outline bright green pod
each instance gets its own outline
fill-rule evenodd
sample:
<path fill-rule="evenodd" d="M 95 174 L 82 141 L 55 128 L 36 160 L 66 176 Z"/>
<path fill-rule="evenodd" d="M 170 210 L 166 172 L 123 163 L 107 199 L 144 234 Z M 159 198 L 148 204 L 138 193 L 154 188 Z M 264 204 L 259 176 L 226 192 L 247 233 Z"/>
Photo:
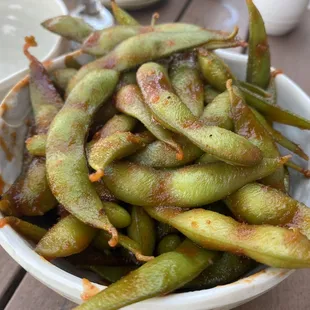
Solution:
<path fill-rule="evenodd" d="M 136 241 L 123 234 L 119 233 L 119 239 L 118 244 L 133 254 L 138 261 L 145 262 L 152 260 L 154 257 L 150 255 L 144 255 L 141 248 L 140 244 Z M 100 231 L 100 232 L 93 242 L 93 244 L 97 249 L 105 251 L 104 250 L 106 249 L 107 241 L 110 237 L 109 233 L 108 233 L 104 231 Z"/>
<path fill-rule="evenodd" d="M 95 70 L 81 81 L 67 99 L 65 105 L 55 118 L 49 130 L 48 135 L 46 149 L 46 163 L 48 179 L 51 190 L 59 202 L 67 211 L 86 224 L 101 229 L 109 231 L 113 237 L 110 244 L 117 245 L 117 231 L 111 224 L 108 219 L 107 215 L 102 212 L 102 203 L 92 184 L 89 180 L 87 162 L 84 150 L 84 142 L 94 115 L 100 106 L 111 96 L 118 81 L 118 72 L 111 70 Z"/>
<path fill-rule="evenodd" d="M 280 154 L 272 138 L 269 134 L 257 119 L 251 110 L 247 105 L 244 100 L 242 95 L 238 87 L 233 85 L 230 79 L 227 83 L 227 88 L 229 93 L 231 109 L 231 114 L 234 124 L 234 129 L 236 133 L 246 138 L 260 149 L 262 153 L 265 158 L 278 158 Z M 261 182 L 265 184 L 281 190 L 285 192 L 284 177 L 285 176 L 283 167 L 284 166 L 280 167 L 273 173 L 261 180 Z"/>
<path fill-rule="evenodd" d="M 131 26 L 134 25 L 139 25 L 139 22 L 127 12 L 117 5 L 117 4 L 115 0 L 111 0 L 111 6 L 113 15 L 118 24 L 123 25 Z"/>
<path fill-rule="evenodd" d="M 216 260 L 214 264 L 205 269 L 199 276 L 190 282 L 185 285 L 181 290 L 199 290 L 212 288 L 219 285 L 223 285 L 231 283 L 237 280 L 250 270 L 255 267 L 255 262 L 247 257 L 225 252 L 220 259 Z"/>
<path fill-rule="evenodd" d="M 87 225 L 80 221 L 72 215 L 69 215 L 62 219 L 49 230 L 43 237 L 36 246 L 35 251 L 39 254 L 48 259 L 53 259 L 59 257 L 64 257 L 81 252 L 88 247 L 91 242 L 95 236 L 97 230 Z"/>
<path fill-rule="evenodd" d="M 208 249 L 230 252 L 235 254 L 244 255 L 266 265 L 278 268 L 287 268 L 291 269 L 300 268 L 309 268 L 310 264 L 310 241 L 296 229 L 295 230 L 267 225 L 251 225 L 240 223 L 229 217 L 215 212 L 202 209 L 193 209 L 185 212 L 179 209 L 171 207 L 148 207 L 144 209 L 154 218 L 167 223 L 176 228 L 188 238 L 197 244 Z"/>
<path fill-rule="evenodd" d="M 90 175 L 90 180 L 93 182 L 97 181 L 104 175 L 104 171 L 107 166 L 114 161 L 118 160 L 130 155 L 143 148 L 150 143 L 155 139 L 153 135 L 146 131 L 142 133 L 133 134 L 130 132 L 117 132 L 107 137 L 103 138 L 99 138 L 98 140 L 88 143 L 87 147 L 87 151 L 88 163 L 96 172 Z"/>
<path fill-rule="evenodd" d="M 113 69 L 119 71 L 125 71 L 136 67 L 141 64 L 155 59 L 159 59 L 173 54 L 177 52 L 193 48 L 208 43 L 216 42 L 219 46 L 228 42 L 236 42 L 235 38 L 239 29 L 235 29 L 231 34 L 224 34 L 214 31 L 202 31 L 180 32 L 153 32 L 137 35 L 122 42 L 118 45 L 108 54 L 82 67 L 74 78 L 70 82 L 67 90 L 67 94 L 71 91 L 76 84 L 86 75 L 93 70 L 106 68 L 107 69 Z"/>
<path fill-rule="evenodd" d="M 234 166 L 221 162 L 205 165 L 194 165 L 176 169 L 164 170 L 156 170 L 152 168 L 128 162 L 120 162 L 114 163 L 107 167 L 103 179 L 110 191 L 119 199 L 133 205 L 156 207 L 154 206 L 162 206 L 196 207 L 205 205 L 221 199 L 234 192 L 246 184 L 255 180 L 263 178 L 273 172 L 289 158 L 284 157 L 280 159 L 263 159 L 259 165 L 252 167 L 246 167 Z"/>
<path fill-rule="evenodd" d="M 212 101 L 221 93 L 216 90 L 210 85 L 206 85 L 204 88 L 204 98 L 205 104 L 208 104 L 212 102 Z"/>
<path fill-rule="evenodd" d="M 131 217 L 128 211 L 124 208 L 115 203 L 111 202 L 105 202 L 103 205 L 103 210 L 106 214 L 109 220 L 113 226 L 120 229 L 129 226 L 131 222 Z"/>
<path fill-rule="evenodd" d="M 309 226 L 310 216 L 310 210 L 308 207 L 292 198 L 286 194 L 273 188 L 257 183 L 252 183 L 246 185 L 225 199 L 226 204 L 237 218 L 250 224 L 257 224 L 255 225 L 266 224 L 290 227 L 299 229 L 299 231 L 310 239 L 310 230 Z"/>
<path fill-rule="evenodd" d="M 32 155 L 37 156 L 42 156 L 44 157 L 46 153 L 46 143 L 47 135 L 45 134 L 41 134 L 39 135 L 35 135 L 27 139 L 25 143 L 26 143 L 26 147 L 28 152 Z"/>
<path fill-rule="evenodd" d="M 149 108 L 145 103 L 140 90 L 137 85 L 127 85 L 120 90 L 117 94 L 116 101 L 116 106 L 118 110 L 137 119 L 144 124 L 145 127 L 159 140 L 164 142 L 173 148 L 177 152 L 175 156 L 181 160 L 183 156 L 183 151 L 179 144 L 175 142 L 170 131 L 164 128 L 154 120 L 153 116 Z"/>
<path fill-rule="evenodd" d="M 213 156 L 209 154 L 205 153 L 196 161 L 196 163 L 201 164 L 208 164 L 215 163 L 219 162 L 219 160 Z"/>
<path fill-rule="evenodd" d="M 200 77 L 200 73 L 197 67 L 196 60 L 193 54 L 183 54 L 173 60 L 170 71 L 170 77 L 172 86 L 177 95 L 181 98 L 182 102 L 187 106 L 194 116 L 199 117 L 202 115 L 204 107 L 204 90 L 203 83 Z"/>
<path fill-rule="evenodd" d="M 77 73 L 77 69 L 71 68 L 59 68 L 61 69 L 57 69 L 50 73 L 52 81 L 58 89 L 64 92 L 65 92 L 69 82 L 73 76 Z"/>
<path fill-rule="evenodd" d="M 0 209 L 5 215 L 22 216 L 40 216 L 57 206 L 57 201 L 50 189 L 47 181 L 46 172 L 46 164 L 44 158 L 35 158 L 24 170 L 7 192 L 2 195 L 0 202 Z"/>
<path fill-rule="evenodd" d="M 0 221 L 0 228 L 5 227 L 3 226 L 8 225 L 11 227 L 25 238 L 34 242 L 37 243 L 40 241 L 47 232 L 47 230 L 36 225 L 29 223 L 18 218 L 13 216 L 9 216 L 9 217 L 2 218 Z"/>
<path fill-rule="evenodd" d="M 173 92 L 168 78 L 164 68 L 156 63 L 148 63 L 141 66 L 137 73 L 137 80 L 145 100 L 157 120 L 164 126 L 176 132 L 184 135 L 193 143 L 204 151 L 216 157 L 221 160 L 234 165 L 245 166 L 250 166 L 257 165 L 262 159 L 262 155 L 260 150 L 246 139 L 228 130 L 215 126 L 209 126 L 194 116 L 182 101 Z"/>
<path fill-rule="evenodd" d="M 88 37 L 94 30 L 94 29 L 81 18 L 75 17 L 68 15 L 64 15 L 62 16 L 54 17 L 46 20 L 40 24 L 44 27 L 44 28 L 69 40 L 72 40 L 77 42 L 82 43 L 84 39 Z"/>
<path fill-rule="evenodd" d="M 268 39 L 263 19 L 260 13 L 254 4 L 252 0 L 246 0 L 247 5 L 249 14 L 249 33 L 248 52 L 247 75 L 246 81 L 260 87 L 266 89 L 269 83 L 270 79 L 270 52 L 268 43 Z"/>
<path fill-rule="evenodd" d="M 180 236 L 176 234 L 170 234 L 166 236 L 162 238 L 162 239 L 157 246 L 157 252 L 159 255 L 172 251 L 174 251 L 181 243 L 182 242 Z"/>
<path fill-rule="evenodd" d="M 175 251 L 163 254 L 146 263 L 138 269 L 133 271 L 124 277 L 96 295 L 84 303 L 75 308 L 77 310 L 115 310 L 145 299 L 166 294 L 177 289 L 193 279 L 215 260 L 218 253 L 205 250 L 198 247 L 189 240 L 185 240 Z M 144 285 L 136 285 L 141 282 Z"/>
<path fill-rule="evenodd" d="M 132 220 L 130 224 L 127 229 L 127 233 L 130 238 L 134 240 L 140 245 L 142 254 L 150 256 L 154 254 L 155 243 L 156 239 L 155 224 L 153 219 L 144 211 L 142 207 L 136 206 L 132 206 L 131 216 Z"/>
<path fill-rule="evenodd" d="M 202 74 L 208 83 L 217 90 L 222 92 L 226 90 L 226 81 L 230 79 L 235 80 L 235 79 L 231 72 L 229 68 L 222 59 L 212 52 L 208 50 L 204 49 L 200 49 L 198 53 L 198 60 Z"/>

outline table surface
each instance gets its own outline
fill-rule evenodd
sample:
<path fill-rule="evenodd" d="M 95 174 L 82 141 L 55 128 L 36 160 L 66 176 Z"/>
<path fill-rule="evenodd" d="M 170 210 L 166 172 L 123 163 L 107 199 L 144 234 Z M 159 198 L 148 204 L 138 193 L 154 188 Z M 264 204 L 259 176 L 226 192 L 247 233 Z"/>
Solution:
<path fill-rule="evenodd" d="M 132 12 L 133 16 L 137 18 L 141 23 L 148 24 L 153 12 L 157 11 L 160 15 L 160 22 L 177 21 L 194 23 L 206 27 L 218 29 L 231 30 L 236 23 L 240 28 L 240 36 L 246 40 L 248 33 L 247 25 L 248 17 L 244 0 L 165 0 L 150 8 Z M 64 310 L 73 308 L 74 304 L 54 292 L 39 282 L 15 263 L 0 247 L 0 309 L 13 310 L 54 309 Z M 310 85 L 307 75 L 310 68 L 310 63 L 307 59 L 310 47 L 310 11 L 306 11 L 299 26 L 287 35 L 279 37 L 270 37 L 269 41 L 272 57 L 272 66 L 280 68 L 302 88 L 310 96 Z M 308 283 L 310 283 L 310 272 L 303 270 L 296 272 L 275 288 L 262 296 L 236 309 L 241 310 L 256 310 L 260 309 L 281 310 L 301 310 L 310 309 L 310 297 Z M 73 8 L 77 0 L 64 0 L 69 8 Z M 247 53 L 240 49 L 234 52 Z"/>

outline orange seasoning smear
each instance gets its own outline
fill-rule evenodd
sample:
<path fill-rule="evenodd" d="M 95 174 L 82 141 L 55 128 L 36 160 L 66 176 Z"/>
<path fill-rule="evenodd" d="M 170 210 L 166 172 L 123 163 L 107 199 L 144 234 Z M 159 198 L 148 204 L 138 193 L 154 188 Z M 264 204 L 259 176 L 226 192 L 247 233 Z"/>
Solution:
<path fill-rule="evenodd" d="M 3 193 L 4 188 L 6 184 L 3 179 L 1 175 L 0 176 L 0 195 L 4 194 Z"/>
<path fill-rule="evenodd" d="M 0 107 L 0 117 L 4 115 L 4 114 L 8 109 L 8 105 L 6 103 L 2 103 Z"/>
<path fill-rule="evenodd" d="M 100 290 L 100 289 L 91 283 L 88 279 L 84 278 L 82 279 L 83 289 L 84 290 L 83 293 L 81 295 L 82 300 L 86 301 L 87 300 L 94 296 L 101 291 Z"/>
<path fill-rule="evenodd" d="M 0 137 L 0 146 L 5 154 L 6 155 L 6 159 L 9 161 L 12 161 L 13 157 L 13 155 L 9 149 L 6 143 L 2 137 Z"/>

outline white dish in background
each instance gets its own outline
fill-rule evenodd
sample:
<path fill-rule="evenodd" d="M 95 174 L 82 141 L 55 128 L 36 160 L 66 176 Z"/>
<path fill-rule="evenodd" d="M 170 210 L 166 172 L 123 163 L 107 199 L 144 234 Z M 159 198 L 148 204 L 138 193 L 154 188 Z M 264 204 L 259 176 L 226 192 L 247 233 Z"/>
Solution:
<path fill-rule="evenodd" d="M 262 271 L 230 284 L 216 287 L 211 289 L 170 295 L 154 298 L 129 306 L 123 309 L 142 310 L 148 309 L 153 310 L 226 310 L 231 309 L 265 293 L 289 276 L 294 270 L 267 268 Z M 14 259 L 33 276 L 48 287 L 74 302 L 82 303 L 81 295 L 84 291 L 83 282 L 77 270 L 60 260 L 56 261 L 57 266 L 46 261 L 33 251 L 33 246 L 7 225 L 0 230 L 0 242 L 2 246 L 10 255 Z M 13 183 L 20 171 L 22 163 L 22 152 L 26 130 L 25 119 L 30 111 L 30 103 L 27 77 L 16 85 L 6 97 L 2 103 L 8 106 L 0 122 L 0 135 L 11 148 L 13 158 L 10 162 L 0 148 L 0 172 L 6 184 L 6 189 Z M 310 99 L 294 82 L 284 75 L 277 75 L 276 82 L 278 93 L 278 103 L 283 107 L 310 119 Z M 304 178 L 292 171 L 291 176 L 292 196 L 310 206 L 310 180 Z M 228 64 L 239 79 L 244 79 L 246 70 L 247 56 L 225 52 L 218 52 Z M 278 128 L 290 138 L 299 143 L 306 153 L 310 153 L 310 132 L 279 124 Z M 52 61 L 48 66 L 48 70 L 64 67 L 65 55 Z M 90 56 L 82 55 L 79 51 L 71 54 L 82 64 L 90 60 Z M 12 132 L 16 132 L 16 144 L 12 139 Z M 3 127 L 4 120 L 11 125 Z M 93 284 L 103 290 L 104 286 Z M 296 156 L 296 162 L 301 163 L 298 158 Z"/>
<path fill-rule="evenodd" d="M 152 5 L 160 1 L 168 1 L 166 0 L 117 0 L 117 4 L 122 8 L 128 10 L 132 10 L 141 9 Z M 101 0 L 102 4 L 108 7 L 112 6 L 110 5 L 110 0 Z"/>
<path fill-rule="evenodd" d="M 48 18 L 60 15 L 66 15 L 68 12 L 62 0 L 1 0 L 0 3 L 0 90 L 0 101 L 7 91 L 25 75 L 28 65 L 28 61 L 23 53 L 24 36 L 34 35 L 38 43 L 38 47 L 31 49 L 31 53 L 42 61 L 54 58 L 58 55 L 61 39 L 60 37 L 47 31 L 42 27 L 38 26 L 43 21 Z"/>

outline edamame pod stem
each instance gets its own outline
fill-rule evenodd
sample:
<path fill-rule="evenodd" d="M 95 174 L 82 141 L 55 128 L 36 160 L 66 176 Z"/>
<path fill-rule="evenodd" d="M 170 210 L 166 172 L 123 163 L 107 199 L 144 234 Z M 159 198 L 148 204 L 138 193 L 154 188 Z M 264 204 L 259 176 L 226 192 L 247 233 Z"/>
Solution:
<path fill-rule="evenodd" d="M 238 87 L 232 85 L 232 80 L 227 80 L 227 88 L 229 93 L 231 108 L 231 114 L 234 124 L 234 128 L 236 133 L 246 138 L 260 149 L 262 153 L 265 158 L 278 158 L 280 155 L 278 150 L 272 138 L 269 134 L 257 119 L 250 109 L 246 104 Z M 284 177 L 284 169 L 282 165 L 276 171 L 260 181 L 265 184 L 281 190 L 285 192 Z"/>
<path fill-rule="evenodd" d="M 175 142 L 170 131 L 162 127 L 161 125 L 154 121 L 154 119 L 150 110 L 144 101 L 140 90 L 137 85 L 127 85 L 120 90 L 117 94 L 116 101 L 116 106 L 118 110 L 137 119 L 142 122 L 147 129 L 158 139 L 164 142 L 173 148 L 177 153 L 175 154 L 177 159 L 181 160 L 184 156 L 183 151 L 180 145 Z"/>
<path fill-rule="evenodd" d="M 270 77 L 270 54 L 267 36 L 263 19 L 260 13 L 254 4 L 252 0 L 246 0 L 247 5 L 249 14 L 249 49 L 248 53 L 247 74 L 247 82 L 251 83 L 260 87 L 266 89 L 269 83 Z"/>
<path fill-rule="evenodd" d="M 115 0 L 111 0 L 111 6 L 113 15 L 118 24 L 123 25 L 129 25 L 127 26 L 135 25 L 139 25 L 139 22 L 127 12 L 118 6 Z"/>
<path fill-rule="evenodd" d="M 35 135 L 27 139 L 25 143 L 26 143 L 26 147 L 28 152 L 32 155 L 37 156 L 41 156 L 45 157 L 46 151 L 46 145 L 47 135 L 45 134 L 41 134 L 39 135 Z"/>
<path fill-rule="evenodd" d="M 216 260 L 213 265 L 208 267 L 196 278 L 190 282 L 186 284 L 181 290 L 199 290 L 211 288 L 220 285 L 224 285 L 233 282 L 237 280 L 246 273 L 252 269 L 255 265 L 254 261 L 244 256 L 236 255 L 231 253 L 225 252 L 220 259 Z"/>
<path fill-rule="evenodd" d="M 187 106 L 194 116 L 199 117 L 202 115 L 204 107 L 204 90 L 203 83 L 200 77 L 200 73 L 197 67 L 196 60 L 193 54 L 183 54 L 173 60 L 170 71 L 170 77 L 172 86 L 177 95 L 179 96 L 183 103 Z"/>
<path fill-rule="evenodd" d="M 2 228 L 6 225 L 8 225 L 12 227 L 16 232 L 20 233 L 23 237 L 36 243 L 40 241 L 43 236 L 47 233 L 47 230 L 36 225 L 29 223 L 18 218 L 13 216 L 11 216 L 0 219 L 0 228 Z"/>
<path fill-rule="evenodd" d="M 190 163 L 194 161 L 201 156 L 204 152 L 198 147 L 192 143 L 186 138 L 182 136 L 177 135 L 173 135 L 173 140 L 179 145 L 180 145 L 183 151 L 183 159 L 177 159 L 177 155 L 176 151 L 163 142 L 158 140 L 148 145 L 143 149 L 137 153 L 129 157 L 128 160 L 138 164 L 155 168 L 174 168 L 178 167 L 183 166 Z"/>
<path fill-rule="evenodd" d="M 53 259 L 59 257 L 64 257 L 81 252 L 89 245 L 95 236 L 97 230 L 87 225 L 80 221 L 72 215 L 69 215 L 62 219 L 49 230 L 47 232 L 39 242 L 36 247 L 35 250 L 37 253 L 48 259 Z"/>
<path fill-rule="evenodd" d="M 164 170 L 156 170 L 152 168 L 128 162 L 120 162 L 112 164 L 106 168 L 105 175 L 103 179 L 108 188 L 118 199 L 134 205 L 155 207 L 156 206 L 198 207 L 222 199 L 248 183 L 266 176 L 273 172 L 281 165 L 291 157 L 289 156 L 278 159 L 263 159 L 259 165 L 252 167 L 245 167 L 233 166 L 222 162 L 206 165 L 193 165 L 178 169 Z"/>
<path fill-rule="evenodd" d="M 45 160 L 44 158 L 34 158 L 28 167 L 26 167 L 22 173 L 6 193 L 3 194 L 0 203 L 0 211 L 7 215 L 20 216 L 39 216 L 56 207 L 57 201 L 50 189 L 47 182 Z"/>
<path fill-rule="evenodd" d="M 62 16 L 54 17 L 46 20 L 40 24 L 44 27 L 44 28 L 69 40 L 72 40 L 77 42 L 82 43 L 84 39 L 88 37 L 94 30 L 94 29 L 81 18 L 75 17 L 68 15 L 64 15 Z"/>
<path fill-rule="evenodd" d="M 132 220 L 130 225 L 127 228 L 127 233 L 130 238 L 135 241 L 140 245 L 142 254 L 150 256 L 154 254 L 155 243 L 156 241 L 155 224 L 153 219 L 146 213 L 142 207 L 136 206 L 132 206 L 131 217 Z"/>
<path fill-rule="evenodd" d="M 65 92 L 69 82 L 72 77 L 77 73 L 77 69 L 71 68 L 60 68 L 62 69 L 57 69 L 52 72 L 51 74 L 51 78 L 56 87 L 64 93 Z"/>
<path fill-rule="evenodd" d="M 63 101 L 58 93 L 49 77 L 47 72 L 42 64 L 34 56 L 29 53 L 28 49 L 33 46 L 37 46 L 34 36 L 25 38 L 24 53 L 30 62 L 29 67 L 30 75 L 30 79 L 29 83 L 31 103 L 33 109 L 36 128 L 36 132 L 39 134 L 46 133 L 52 121 L 56 115 L 63 105 Z"/>
<path fill-rule="evenodd" d="M 309 268 L 310 264 L 310 241 L 297 230 L 292 230 L 280 227 L 276 227 L 269 225 L 250 225 L 238 222 L 230 217 L 219 214 L 215 212 L 202 209 L 193 209 L 189 211 L 182 212 L 173 208 L 169 210 L 170 207 L 154 207 L 156 208 L 145 207 L 145 210 L 154 218 L 165 222 L 176 228 L 188 238 L 197 244 L 211 250 L 225 251 L 240 255 L 245 255 L 261 263 L 278 268 Z"/>
<path fill-rule="evenodd" d="M 240 89 L 246 101 L 249 105 L 257 110 L 261 113 L 269 118 L 270 120 L 284 124 L 293 126 L 302 129 L 306 129 L 310 130 L 310 121 L 299 116 L 287 110 L 285 110 L 279 106 L 274 105 L 264 98 L 256 94 L 241 86 L 240 85 Z"/>
<path fill-rule="evenodd" d="M 208 104 L 212 102 L 216 97 L 217 96 L 221 93 L 219 92 L 210 85 L 206 85 L 204 88 L 204 98 L 205 104 Z"/>
<path fill-rule="evenodd" d="M 133 271 L 124 277 L 76 308 L 76 310 L 115 310 L 142 300 L 156 296 L 166 294 L 177 289 L 193 279 L 215 260 L 218 253 L 205 250 L 198 247 L 189 240 L 185 240 L 175 251 L 163 254 L 146 263 L 138 269 Z"/>
<path fill-rule="evenodd" d="M 230 79 L 235 80 L 235 78 L 231 72 L 229 68 L 222 59 L 212 52 L 201 47 L 198 51 L 198 60 L 202 74 L 209 84 L 217 90 L 222 92 L 226 90 L 226 81 Z"/>
<path fill-rule="evenodd" d="M 228 163 L 241 166 L 250 166 L 257 165 L 262 159 L 262 155 L 260 150 L 246 139 L 228 130 L 215 126 L 208 126 L 202 121 L 195 117 L 181 100 L 173 93 L 172 88 L 164 68 L 156 63 L 148 63 L 141 66 L 137 73 L 137 80 L 145 100 L 157 120 L 167 128 L 172 129 L 176 132 L 184 135 L 193 143 L 206 152 Z"/>
<path fill-rule="evenodd" d="M 89 178 L 91 182 L 95 182 L 99 180 L 104 174 L 104 170 L 109 164 L 115 160 L 123 158 L 130 155 L 143 148 L 148 144 L 155 140 L 153 135 L 146 131 L 146 132 L 135 134 L 130 133 L 132 132 L 117 132 L 105 138 L 100 139 L 94 142 L 90 142 L 87 146 L 87 154 L 89 164 L 96 172 L 91 174 Z"/>
<path fill-rule="evenodd" d="M 230 35 L 224 35 L 215 31 L 204 31 L 180 32 L 152 32 L 138 35 L 130 38 L 122 42 L 112 51 L 108 54 L 82 67 L 74 78 L 69 82 L 67 94 L 69 93 L 77 83 L 79 81 L 87 74 L 93 70 L 102 68 L 111 69 L 122 71 L 128 70 L 148 61 L 165 57 L 177 52 L 192 48 L 215 41 L 218 42 L 234 42 L 238 31 L 237 27 Z"/>
<path fill-rule="evenodd" d="M 143 255 L 141 247 L 139 243 L 132 239 L 120 233 L 119 234 L 119 239 L 118 244 L 120 245 L 132 253 L 133 253 L 137 260 L 140 261 L 146 262 L 152 260 L 154 257 L 150 255 Z M 108 233 L 104 231 L 100 231 L 99 235 L 94 240 L 93 244 L 97 249 L 101 250 L 105 250 L 106 246 L 106 242 L 110 237 L 109 233 Z"/>
<path fill-rule="evenodd" d="M 310 229 L 309 225 L 310 217 L 310 209 L 303 204 L 295 200 L 286 194 L 273 188 L 257 183 L 252 183 L 246 185 L 225 199 L 225 203 L 237 218 L 238 220 L 245 221 L 250 224 L 254 224 L 258 225 L 263 224 L 277 225 L 296 228 L 310 240 Z"/>
<path fill-rule="evenodd" d="M 111 96 L 118 81 L 118 72 L 111 70 L 95 70 L 81 81 L 67 99 L 65 105 L 55 118 L 48 133 L 46 149 L 46 162 L 48 179 L 52 192 L 65 209 L 81 221 L 88 225 L 109 231 L 112 235 L 110 242 L 112 246 L 117 244 L 117 231 L 110 223 L 107 216 L 102 211 L 102 202 L 88 178 L 88 170 L 86 158 L 84 151 L 84 141 L 94 114 L 103 102 L 104 102 Z"/>
<path fill-rule="evenodd" d="M 310 178 L 310 170 L 302 168 L 302 167 L 291 161 L 288 161 L 285 165 L 290 168 L 291 168 L 304 175 L 305 177 Z"/>
<path fill-rule="evenodd" d="M 285 148 L 291 151 L 307 161 L 309 160 L 309 156 L 301 149 L 299 145 L 291 141 L 280 132 L 273 128 L 262 115 L 253 108 L 251 108 L 252 111 L 257 119 L 264 127 L 272 137 L 274 140 L 276 142 Z"/>

